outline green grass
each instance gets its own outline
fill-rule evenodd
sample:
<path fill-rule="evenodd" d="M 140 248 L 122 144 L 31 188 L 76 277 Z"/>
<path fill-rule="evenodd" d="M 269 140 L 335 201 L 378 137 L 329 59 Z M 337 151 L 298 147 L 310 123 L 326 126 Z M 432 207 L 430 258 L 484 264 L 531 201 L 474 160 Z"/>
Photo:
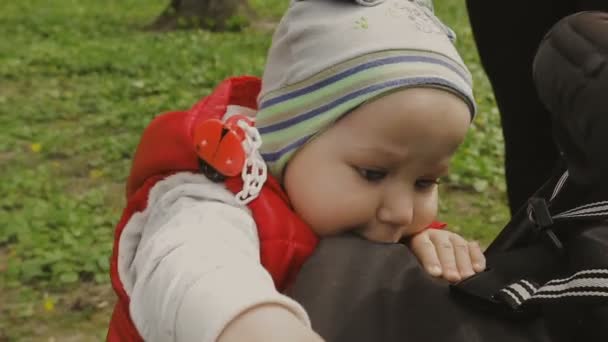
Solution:
<path fill-rule="evenodd" d="M 0 151 L 0 272 L 0 292 L 11 289 L 11 305 L 0 306 L 0 338 L 23 334 L 28 330 L 17 326 L 41 317 L 37 310 L 25 310 L 32 302 L 39 309 L 47 292 L 58 296 L 85 287 L 108 288 L 108 258 L 112 245 L 113 229 L 124 203 L 123 188 L 131 157 L 143 128 L 156 115 L 164 111 L 187 108 L 210 91 L 221 80 L 231 75 L 246 74 L 261 75 L 271 33 L 250 30 L 240 33 L 212 33 L 200 31 L 183 31 L 160 34 L 141 31 L 166 6 L 167 0 L 94 0 L 18 1 L 0 1 Z M 448 184 L 444 186 L 441 207 L 442 218 L 462 234 L 488 243 L 507 219 L 502 168 L 502 142 L 498 116 L 489 85 L 479 64 L 462 0 L 443 0 L 434 2 L 439 14 L 459 35 L 458 47 L 474 75 L 479 112 L 467 139 L 454 161 Z M 288 0 L 250 0 L 264 18 L 276 18 L 281 13 Z"/>

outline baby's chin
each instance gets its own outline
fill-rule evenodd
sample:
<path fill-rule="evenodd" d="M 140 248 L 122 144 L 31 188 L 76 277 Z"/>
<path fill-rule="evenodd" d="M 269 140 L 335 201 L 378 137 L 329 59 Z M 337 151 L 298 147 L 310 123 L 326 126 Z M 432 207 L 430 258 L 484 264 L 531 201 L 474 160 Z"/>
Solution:
<path fill-rule="evenodd" d="M 387 241 L 380 239 L 376 239 L 367 237 L 360 233 L 355 231 L 349 230 L 350 231 L 345 231 L 337 233 L 324 236 L 320 236 L 320 238 L 327 238 L 338 239 L 343 238 L 348 239 L 355 238 L 367 241 L 371 244 L 386 245 L 390 245 L 401 244 L 403 240 L 393 241 Z"/>
<path fill-rule="evenodd" d="M 399 243 L 404 238 L 401 236 L 391 235 L 391 233 L 379 230 L 376 231 L 367 227 L 360 227 L 350 231 L 349 233 L 371 242 L 381 244 L 395 244 Z"/>
<path fill-rule="evenodd" d="M 338 237 L 343 236 L 350 237 L 354 236 L 374 243 L 385 244 L 390 244 L 405 243 L 408 237 L 392 235 L 390 231 L 384 231 L 379 228 L 375 229 L 364 225 L 342 228 L 318 227 L 310 226 L 314 233 L 320 238 Z"/>
<path fill-rule="evenodd" d="M 336 237 L 345 236 L 350 236 L 350 237 L 354 236 L 359 237 L 365 239 L 365 238 L 361 232 L 364 229 L 360 226 L 354 227 L 338 228 L 318 227 L 310 226 L 314 233 L 320 238 Z"/>

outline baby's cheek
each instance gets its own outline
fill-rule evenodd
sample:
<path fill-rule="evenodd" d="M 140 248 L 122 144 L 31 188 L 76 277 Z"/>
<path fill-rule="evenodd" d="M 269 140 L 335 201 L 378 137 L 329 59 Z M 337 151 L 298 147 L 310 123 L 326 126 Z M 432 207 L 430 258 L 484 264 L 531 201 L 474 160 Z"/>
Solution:
<path fill-rule="evenodd" d="M 311 205 L 307 205 L 302 212 L 304 221 L 308 223 L 315 234 L 322 237 L 334 235 L 347 232 L 367 223 L 370 221 L 365 214 L 369 210 L 354 201 L 336 200 L 326 197 L 326 201 L 320 200 Z"/>
<path fill-rule="evenodd" d="M 315 234 L 322 237 L 333 234 L 336 216 L 330 215 L 332 208 L 328 204 L 322 201 L 320 197 L 313 193 L 309 193 L 308 196 L 303 196 L 292 202 L 294 210 L 298 215 L 311 229 Z"/>
<path fill-rule="evenodd" d="M 433 222 L 437 220 L 438 204 L 438 192 L 436 188 L 431 194 L 422 198 L 416 210 L 415 217 L 415 225 L 418 233 L 426 228 Z"/>
<path fill-rule="evenodd" d="M 315 234 L 321 237 L 329 236 L 339 234 L 347 229 L 343 228 L 347 226 L 348 213 L 345 213 L 337 208 L 329 206 L 316 206 L 310 210 L 304 219 L 308 223 Z"/>

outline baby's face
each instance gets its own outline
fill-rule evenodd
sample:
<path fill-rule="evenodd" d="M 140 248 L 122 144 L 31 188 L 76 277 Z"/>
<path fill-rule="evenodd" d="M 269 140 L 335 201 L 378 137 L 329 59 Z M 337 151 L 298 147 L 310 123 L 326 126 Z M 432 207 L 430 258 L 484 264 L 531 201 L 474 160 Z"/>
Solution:
<path fill-rule="evenodd" d="M 464 138 L 470 122 L 470 114 L 467 105 L 459 98 L 449 92 L 428 88 L 412 88 L 393 93 L 366 104 L 353 111 L 303 147 L 290 161 L 285 172 L 284 185 L 294 209 L 317 235 L 326 236 L 352 230 L 369 240 L 380 242 L 397 242 L 403 237 L 412 235 L 422 230 L 435 219 L 437 211 L 437 179 L 447 174 L 450 159 Z"/>

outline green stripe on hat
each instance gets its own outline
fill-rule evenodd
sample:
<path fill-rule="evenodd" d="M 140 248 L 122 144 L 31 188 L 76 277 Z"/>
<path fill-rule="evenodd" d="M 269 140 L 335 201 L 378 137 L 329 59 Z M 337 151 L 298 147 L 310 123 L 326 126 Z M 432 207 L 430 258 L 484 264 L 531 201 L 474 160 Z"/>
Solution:
<path fill-rule="evenodd" d="M 296 150 L 312 137 L 326 129 L 342 116 L 368 100 L 395 90 L 410 87 L 434 87 L 451 91 L 467 102 L 473 116 L 475 111 L 469 73 L 449 58 L 432 52 L 406 51 L 387 51 L 374 53 L 358 57 L 335 66 L 296 84 L 284 87 L 263 95 L 260 99 L 260 110 L 257 115 L 256 125 L 261 134 L 263 141 L 261 152 L 272 174 L 280 179 L 285 165 Z"/>

